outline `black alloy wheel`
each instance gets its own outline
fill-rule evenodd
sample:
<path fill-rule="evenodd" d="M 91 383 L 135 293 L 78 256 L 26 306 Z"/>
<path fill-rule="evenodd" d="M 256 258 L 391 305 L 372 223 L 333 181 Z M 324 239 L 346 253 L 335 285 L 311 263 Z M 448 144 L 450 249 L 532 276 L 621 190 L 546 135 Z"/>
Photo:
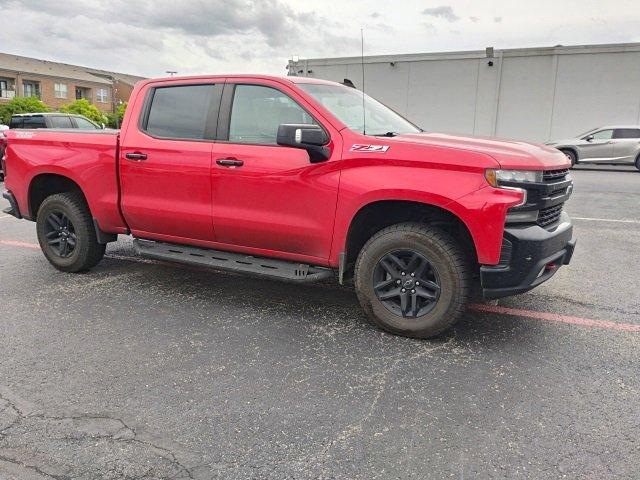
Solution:
<path fill-rule="evenodd" d="M 440 296 L 441 288 L 440 280 L 437 272 L 433 265 L 421 254 L 412 250 L 404 249 L 390 252 L 383 256 L 376 264 L 373 274 L 373 287 L 378 300 L 391 312 L 404 318 L 416 318 L 427 314 L 435 307 Z"/>
<path fill-rule="evenodd" d="M 64 213 L 57 211 L 52 211 L 46 218 L 45 226 L 44 226 L 46 242 L 57 255 L 62 258 L 67 258 L 72 255 L 77 243 L 77 237 L 75 231 L 74 225 Z"/>

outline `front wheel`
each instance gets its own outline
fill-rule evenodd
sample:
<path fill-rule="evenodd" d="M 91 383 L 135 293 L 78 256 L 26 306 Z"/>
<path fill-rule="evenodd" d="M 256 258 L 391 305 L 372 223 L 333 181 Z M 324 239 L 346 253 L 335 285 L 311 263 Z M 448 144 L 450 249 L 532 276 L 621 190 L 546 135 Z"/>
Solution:
<path fill-rule="evenodd" d="M 571 163 L 571 167 L 569 168 L 573 168 L 577 163 L 577 157 L 574 151 L 570 150 L 561 150 L 569 160 Z"/>
<path fill-rule="evenodd" d="M 45 257 L 57 269 L 66 272 L 78 272 L 87 270 L 97 265 L 104 255 L 106 246 L 98 243 L 95 230 L 89 209 L 83 196 L 78 192 L 68 192 L 49 196 L 42 203 L 37 214 L 36 224 L 38 240 Z"/>
<path fill-rule="evenodd" d="M 442 231 L 423 224 L 405 223 L 389 227 L 375 234 L 361 250 L 355 268 L 355 283 L 357 295 L 362 306 L 369 316 L 373 324 L 392 333 L 417 338 L 427 338 L 436 336 L 449 328 L 459 319 L 468 302 L 470 285 L 470 273 L 467 260 L 456 241 Z"/>

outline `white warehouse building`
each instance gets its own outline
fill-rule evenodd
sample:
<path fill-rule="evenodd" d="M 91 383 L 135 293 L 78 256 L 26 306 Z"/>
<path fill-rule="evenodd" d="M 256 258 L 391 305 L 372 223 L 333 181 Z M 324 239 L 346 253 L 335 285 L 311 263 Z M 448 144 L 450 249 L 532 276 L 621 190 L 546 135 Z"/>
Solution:
<path fill-rule="evenodd" d="M 640 125 L 640 43 L 516 49 L 374 56 L 364 56 L 365 91 L 428 131 L 446 132 L 528 140 L 540 142 L 574 136 L 595 127 L 606 125 Z M 306 76 L 341 82 L 348 79 L 361 89 L 363 68 L 360 57 L 305 59 L 288 62 L 289 75 Z"/>

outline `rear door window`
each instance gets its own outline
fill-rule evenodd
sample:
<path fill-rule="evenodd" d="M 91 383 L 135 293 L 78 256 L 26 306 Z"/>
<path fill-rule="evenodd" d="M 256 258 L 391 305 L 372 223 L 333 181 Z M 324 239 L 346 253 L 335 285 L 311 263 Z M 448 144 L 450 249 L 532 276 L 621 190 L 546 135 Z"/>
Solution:
<path fill-rule="evenodd" d="M 33 129 L 46 128 L 46 124 L 44 116 L 30 116 L 28 117 L 24 117 L 24 124 L 23 128 L 28 129 Z"/>
<path fill-rule="evenodd" d="M 198 140 L 211 139 L 215 138 L 215 125 L 217 121 L 217 106 L 212 103 L 216 100 L 215 84 L 205 85 L 185 85 L 156 88 L 153 92 L 147 118 L 143 130 L 152 136 L 173 139 L 193 139 Z"/>
<path fill-rule="evenodd" d="M 615 139 L 640 139 L 640 129 L 633 129 L 629 128 L 627 129 L 615 129 L 613 137 Z"/>
<path fill-rule="evenodd" d="M 50 118 L 51 128 L 57 128 L 66 129 L 73 128 L 73 125 L 70 118 L 66 116 L 51 116 Z"/>

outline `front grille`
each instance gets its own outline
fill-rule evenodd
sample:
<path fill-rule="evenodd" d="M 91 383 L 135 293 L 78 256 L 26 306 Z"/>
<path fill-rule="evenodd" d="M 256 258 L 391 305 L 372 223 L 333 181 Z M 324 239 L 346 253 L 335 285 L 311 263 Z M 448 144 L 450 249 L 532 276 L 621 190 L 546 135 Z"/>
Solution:
<path fill-rule="evenodd" d="M 539 211 L 537 223 L 542 227 L 545 227 L 554 223 L 558 221 L 561 215 L 563 209 L 564 203 L 556 205 L 542 209 Z"/>
<path fill-rule="evenodd" d="M 545 170 L 543 173 L 543 180 L 546 182 L 551 182 L 564 180 L 569 173 L 569 169 L 562 169 L 560 170 Z"/>

